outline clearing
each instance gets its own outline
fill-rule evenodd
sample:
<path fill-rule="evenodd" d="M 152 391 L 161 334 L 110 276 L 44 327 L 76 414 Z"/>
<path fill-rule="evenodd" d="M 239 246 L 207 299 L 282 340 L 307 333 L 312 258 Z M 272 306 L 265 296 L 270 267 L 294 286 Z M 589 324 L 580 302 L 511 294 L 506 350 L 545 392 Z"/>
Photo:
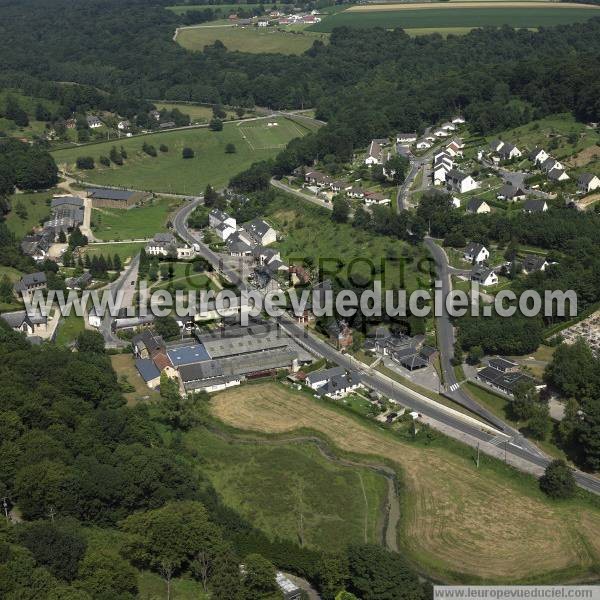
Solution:
<path fill-rule="evenodd" d="M 182 129 L 120 139 L 116 142 L 105 142 L 51 152 L 57 163 L 87 182 L 102 185 L 112 185 L 157 192 L 188 194 L 202 193 L 208 183 L 218 188 L 227 184 L 231 176 L 247 168 L 254 162 L 270 158 L 276 154 L 283 143 L 307 133 L 308 129 L 284 117 L 275 117 L 237 123 L 225 123 L 222 131 L 216 132 L 204 127 Z M 251 128 L 264 129 L 265 135 L 270 136 L 268 122 L 277 122 L 277 137 L 272 148 L 266 145 L 253 149 L 243 136 L 239 124 L 243 125 L 244 130 Z M 105 167 L 99 164 L 99 157 L 108 155 L 113 146 L 125 148 L 128 157 L 122 166 Z M 76 170 L 75 163 L 79 156 L 92 156 L 96 162 L 96 168 L 92 170 Z M 155 157 L 150 156 L 141 149 L 144 144 L 153 145 L 159 154 Z M 182 150 L 185 146 L 194 150 L 194 158 L 182 159 Z M 236 150 L 233 154 L 224 152 L 228 144 L 233 144 Z M 168 152 L 158 151 L 161 145 L 167 145 Z"/>
<path fill-rule="evenodd" d="M 427 446 L 409 443 L 367 422 L 361 422 L 323 402 L 316 401 L 307 394 L 298 393 L 275 383 L 265 383 L 258 385 L 248 385 L 217 394 L 212 401 L 213 414 L 222 421 L 236 428 L 274 434 L 303 430 L 317 431 L 338 448 L 353 455 L 384 456 L 402 469 L 404 480 L 402 516 L 399 534 L 400 544 L 414 562 L 429 573 L 459 581 L 552 581 L 559 578 L 563 581 L 585 575 L 598 568 L 599 558 L 596 543 L 600 536 L 600 513 L 583 499 L 555 504 L 544 497 L 531 478 L 486 457 L 477 471 L 471 450 L 464 450 L 442 436 Z"/>
<path fill-rule="evenodd" d="M 309 31 L 330 32 L 334 28 L 340 26 L 367 28 L 380 26 L 388 29 L 398 27 L 408 30 L 421 29 L 428 33 L 435 31 L 443 32 L 450 29 L 457 33 L 456 28 L 475 28 L 479 27 L 508 25 L 521 28 L 533 28 L 585 21 L 595 16 L 600 16 L 600 7 L 575 3 L 531 2 L 509 2 L 498 0 L 497 1 L 469 2 L 386 4 L 353 6 L 346 10 L 331 15 L 309 28 Z"/>
<path fill-rule="evenodd" d="M 313 443 L 284 439 L 280 441 L 224 436 L 198 428 L 185 435 L 185 444 L 202 458 L 202 472 L 207 475 L 226 504 L 248 519 L 271 538 L 280 537 L 297 542 L 301 540 L 306 547 L 331 553 L 351 543 L 381 543 L 382 514 L 387 494 L 387 484 L 384 477 L 367 468 L 342 466 L 324 457 Z"/>
<path fill-rule="evenodd" d="M 194 51 L 202 51 L 205 45 L 209 45 L 219 40 L 231 51 L 237 51 L 251 53 L 266 53 L 301 54 L 311 48 L 315 40 L 327 41 L 329 35 L 307 30 L 305 25 L 289 26 L 279 28 L 271 27 L 266 28 L 252 27 L 236 27 L 229 25 L 218 26 L 194 26 L 178 29 L 176 41 L 186 49 Z"/>
<path fill-rule="evenodd" d="M 49 190 L 51 191 L 18 193 L 10 196 L 10 200 L 12 209 L 6 218 L 6 223 L 9 229 L 14 233 L 16 238 L 20 240 L 35 227 L 48 218 L 51 212 L 50 203 L 54 193 L 58 193 L 60 190 Z M 17 206 L 22 205 L 25 210 L 20 217 L 17 213 Z"/>
<path fill-rule="evenodd" d="M 92 214 L 92 230 L 96 238 L 100 240 L 113 241 L 150 238 L 156 233 L 166 230 L 167 222 L 171 213 L 181 204 L 181 200 L 176 200 L 164 198 L 156 198 L 144 205 L 126 210 L 105 208 L 93 209 Z"/>

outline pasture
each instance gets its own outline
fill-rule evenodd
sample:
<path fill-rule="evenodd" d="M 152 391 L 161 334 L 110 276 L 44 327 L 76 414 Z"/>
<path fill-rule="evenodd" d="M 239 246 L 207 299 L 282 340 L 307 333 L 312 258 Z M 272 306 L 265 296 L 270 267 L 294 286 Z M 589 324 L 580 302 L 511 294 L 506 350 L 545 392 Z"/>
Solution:
<path fill-rule="evenodd" d="M 567 581 L 590 574 L 600 566 L 600 511 L 592 502 L 581 499 L 558 503 L 548 500 L 539 490 L 533 479 L 483 455 L 479 470 L 475 465 L 473 452 L 441 436 L 427 445 L 408 442 L 368 422 L 358 420 L 326 403 L 273 382 L 234 388 L 214 396 L 211 405 L 213 415 L 228 425 L 241 429 L 280 435 L 300 430 L 317 432 L 341 451 L 359 455 L 384 457 L 398 466 L 403 476 L 401 519 L 398 534 L 401 551 L 428 573 L 451 581 L 502 582 Z"/>
<path fill-rule="evenodd" d="M 184 194 L 200 194 L 209 183 L 218 188 L 225 186 L 233 175 L 247 168 L 254 162 L 267 159 L 277 154 L 281 146 L 293 138 L 306 134 L 309 130 L 283 117 L 236 123 L 225 123 L 222 131 L 215 132 L 203 127 L 175 130 L 122 139 L 117 142 L 105 142 L 51 152 L 57 163 L 84 181 L 101 185 L 113 185 L 158 192 L 170 192 Z M 100 156 L 107 156 L 114 145 L 125 148 L 128 157 L 122 166 L 102 166 L 99 162 Z M 76 170 L 75 165 L 78 156 L 92 156 L 97 163 L 94 170 Z M 264 136 L 262 144 L 257 148 L 249 144 L 242 133 L 250 128 L 257 128 L 253 133 L 253 138 Z M 148 156 L 142 149 L 143 144 L 153 145 L 157 151 L 157 157 Z M 194 150 L 195 156 L 190 159 L 182 159 L 182 150 L 185 146 Z M 278 122 L 277 133 L 271 133 L 268 122 Z M 226 153 L 227 144 L 234 144 L 235 153 Z M 163 143 L 169 150 L 163 153 L 158 149 Z M 273 145 L 269 146 L 269 138 Z"/>
<path fill-rule="evenodd" d="M 183 113 L 189 115 L 192 122 L 203 123 L 209 122 L 213 117 L 213 112 L 212 107 L 193 104 L 179 103 L 172 103 L 156 102 L 155 105 L 158 111 L 159 110 L 165 109 L 170 111 L 174 109 L 177 109 Z M 235 112 L 231 110 L 226 110 L 227 115 L 226 119 L 232 119 L 236 118 Z"/>
<path fill-rule="evenodd" d="M 30 192 L 13 194 L 10 199 L 12 209 L 8 214 L 6 218 L 6 223 L 11 232 L 20 240 L 35 227 L 51 216 L 50 204 L 54 190 L 41 192 Z M 19 216 L 17 209 L 21 204 L 24 210 Z"/>
<path fill-rule="evenodd" d="M 91 221 L 93 234 L 98 240 L 115 241 L 150 238 L 156 233 L 165 230 L 170 214 L 182 201 L 164 198 L 156 198 L 148 204 L 127 210 L 104 208 L 93 208 Z"/>
<path fill-rule="evenodd" d="M 211 26 L 198 26 L 179 29 L 176 40 L 180 45 L 189 50 L 196 51 L 202 51 L 205 45 L 209 45 L 219 40 L 231 51 L 237 51 L 251 53 L 266 53 L 301 54 L 310 48 L 316 40 L 327 41 L 328 35 L 307 30 L 304 25 L 298 26 L 288 26 L 279 28 L 271 27 L 266 28 L 250 27 L 234 27 L 227 24 L 219 27 Z"/>
<path fill-rule="evenodd" d="M 330 32 L 334 27 L 343 26 L 361 28 L 380 27 L 388 29 L 399 27 L 408 30 L 419 30 L 426 32 L 453 30 L 458 33 L 477 27 L 507 25 L 520 28 L 533 28 L 585 21 L 600 14 L 600 7 L 573 3 L 531 2 L 510 2 L 498 0 L 479 2 L 417 3 L 367 5 L 355 6 L 327 17 L 317 24 L 310 27 L 309 31 Z"/>
<path fill-rule="evenodd" d="M 301 539 L 306 547 L 322 551 L 333 552 L 351 543 L 381 543 L 382 511 L 387 495 L 387 483 L 384 477 L 367 468 L 343 466 L 325 458 L 315 446 L 309 443 L 277 442 L 224 439 L 204 429 L 195 429 L 184 436 L 184 444 L 202 458 L 202 471 L 210 480 L 226 504 L 248 519 L 271 538 L 275 536 L 297 542 Z"/>
<path fill-rule="evenodd" d="M 135 256 L 146 243 L 144 242 L 127 242 L 125 243 L 96 243 L 90 244 L 84 247 L 83 251 L 92 258 L 95 254 L 97 256 L 101 255 L 114 257 L 115 254 L 118 254 L 122 262 L 124 263 Z"/>

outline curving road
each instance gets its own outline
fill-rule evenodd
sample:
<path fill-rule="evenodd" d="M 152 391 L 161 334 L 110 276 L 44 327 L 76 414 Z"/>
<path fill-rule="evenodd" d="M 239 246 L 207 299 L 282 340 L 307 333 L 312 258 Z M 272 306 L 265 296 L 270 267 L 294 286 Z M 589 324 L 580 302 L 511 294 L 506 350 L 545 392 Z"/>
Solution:
<path fill-rule="evenodd" d="M 345 368 L 360 371 L 365 385 L 393 401 L 421 414 L 433 426 L 475 447 L 480 447 L 484 452 L 498 457 L 498 445 L 501 444 L 507 461 L 524 471 L 538 475 L 550 461 L 536 449 L 530 448 L 528 443 L 520 435 L 513 438 L 513 432 L 493 415 L 489 416 L 498 424 L 497 428 L 483 423 L 432 400 L 380 373 L 349 355 L 340 352 L 299 325 L 287 313 L 274 320 L 300 345 L 316 356 L 320 356 Z M 220 274 L 242 289 L 249 290 L 248 285 L 233 271 L 225 266 L 222 259 L 187 229 L 187 217 L 202 200 L 197 198 L 180 209 L 172 221 L 178 235 L 187 242 L 200 248 L 199 254 L 211 263 Z M 450 321 L 442 318 L 445 336 L 440 348 L 444 366 L 452 385 L 456 380 L 450 363 L 453 349 L 453 333 Z M 576 481 L 582 488 L 600 495 L 600 479 L 579 471 L 574 471 Z M 444 271 L 445 261 L 440 261 L 442 278 Z M 428 244 L 441 249 L 431 240 Z M 437 252 L 433 248 L 434 258 Z"/>

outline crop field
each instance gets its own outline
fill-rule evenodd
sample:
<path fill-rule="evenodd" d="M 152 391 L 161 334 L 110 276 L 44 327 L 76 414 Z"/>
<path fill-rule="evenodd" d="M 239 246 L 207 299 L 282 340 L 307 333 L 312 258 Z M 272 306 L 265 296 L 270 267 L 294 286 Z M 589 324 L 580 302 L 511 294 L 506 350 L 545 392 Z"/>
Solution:
<path fill-rule="evenodd" d="M 218 394 L 212 399 L 212 412 L 216 418 L 235 428 L 273 434 L 282 434 L 300 430 L 317 432 L 342 451 L 358 455 L 385 457 L 400 467 L 404 480 L 399 538 L 400 547 L 410 559 L 428 572 L 454 581 L 503 582 L 568 580 L 589 574 L 599 567 L 600 511 L 589 502 L 581 499 L 560 503 L 552 503 L 540 492 L 532 479 L 486 457 L 477 470 L 470 451 L 452 450 L 443 436 L 426 446 L 404 441 L 393 434 L 366 422 L 362 422 L 309 396 L 272 383 L 230 389 Z"/>
<path fill-rule="evenodd" d="M 179 29 L 176 40 L 183 47 L 193 51 L 201 51 L 207 45 L 219 40 L 231 51 L 255 53 L 301 54 L 310 48 L 316 40 L 327 41 L 328 34 L 307 30 L 305 26 L 290 26 L 283 28 L 234 27 L 230 25 L 224 25 L 220 27 L 210 26 L 198 26 Z"/>
<path fill-rule="evenodd" d="M 202 456 L 202 471 L 208 476 L 226 504 L 239 512 L 270 537 L 276 536 L 295 541 L 302 539 L 305 546 L 318 550 L 332 552 L 351 543 L 380 543 L 382 522 L 380 514 L 387 495 L 387 483 L 384 477 L 367 468 L 339 466 L 321 455 L 316 447 L 308 443 L 281 443 L 271 444 L 258 441 L 244 443 L 222 439 L 218 436 L 203 429 L 195 429 L 185 436 L 185 444 Z"/>
<path fill-rule="evenodd" d="M 108 142 L 54 151 L 52 154 L 59 165 L 63 165 L 87 182 L 102 185 L 113 185 L 158 192 L 169 192 L 187 194 L 200 194 L 209 183 L 218 188 L 227 184 L 231 176 L 247 168 L 254 162 L 270 158 L 276 154 L 283 143 L 307 133 L 308 129 L 282 117 L 237 123 L 226 123 L 222 131 L 217 132 L 204 128 L 183 129 L 140 136 Z M 128 156 L 123 165 L 104 167 L 99 162 L 100 156 L 108 156 L 111 149 L 115 145 L 119 148 L 123 146 Z M 94 170 L 76 170 L 75 163 L 79 156 L 92 156 L 97 163 Z M 260 147 L 252 147 L 241 132 L 253 127 L 253 139 L 262 139 Z M 141 150 L 144 143 L 153 145 L 159 154 L 155 157 L 150 156 Z M 194 150 L 195 156 L 190 159 L 182 159 L 182 150 L 185 146 Z M 225 153 L 226 146 L 231 143 L 235 146 L 235 153 Z M 277 128 L 269 128 L 267 122 L 278 122 Z M 163 144 L 169 149 L 166 153 L 158 150 Z M 278 133 L 272 133 L 270 129 L 276 129 Z"/>
<path fill-rule="evenodd" d="M 179 204 L 177 200 L 162 198 L 155 198 L 152 202 L 143 206 L 132 208 L 128 210 L 104 208 L 93 208 L 92 213 L 92 229 L 95 237 L 101 240 L 114 241 L 150 238 L 156 233 L 165 230 L 169 215 Z"/>
<path fill-rule="evenodd" d="M 388 29 L 398 27 L 408 30 L 420 30 L 424 33 L 461 29 L 456 33 L 462 33 L 467 29 L 479 27 L 508 25 L 521 28 L 533 28 L 585 21 L 595 16 L 600 16 L 600 7 L 571 3 L 531 2 L 511 2 L 496 0 L 497 1 L 471 2 L 426 3 L 388 4 L 355 6 L 327 17 L 317 24 L 310 27 L 309 31 L 330 32 L 334 27 L 341 26 L 362 28 L 379 27 Z"/>

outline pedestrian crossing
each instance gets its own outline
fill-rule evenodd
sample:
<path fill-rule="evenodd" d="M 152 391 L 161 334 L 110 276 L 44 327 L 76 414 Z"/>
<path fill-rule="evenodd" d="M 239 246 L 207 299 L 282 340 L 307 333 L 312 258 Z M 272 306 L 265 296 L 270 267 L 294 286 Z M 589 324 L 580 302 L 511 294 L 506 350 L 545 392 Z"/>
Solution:
<path fill-rule="evenodd" d="M 453 392 L 459 389 L 460 385 L 459 383 L 455 383 L 451 385 L 450 385 L 449 389 L 452 393 Z"/>
<path fill-rule="evenodd" d="M 498 446 L 506 441 L 506 438 L 501 436 L 497 436 L 488 441 L 490 442 L 489 443 L 495 446 Z"/>

